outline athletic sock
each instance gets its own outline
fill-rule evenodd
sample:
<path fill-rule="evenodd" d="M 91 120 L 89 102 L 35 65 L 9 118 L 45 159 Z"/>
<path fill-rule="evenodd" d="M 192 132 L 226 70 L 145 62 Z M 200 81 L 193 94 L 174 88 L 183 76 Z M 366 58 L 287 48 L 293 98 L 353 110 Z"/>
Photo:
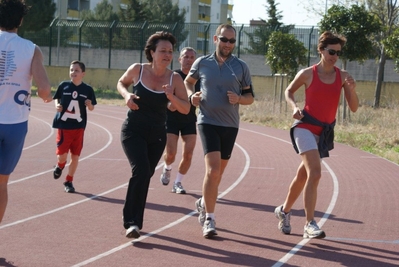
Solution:
<path fill-rule="evenodd" d="M 167 165 L 165 162 L 164 167 L 166 170 L 171 170 L 172 169 L 172 165 Z"/>
<path fill-rule="evenodd" d="M 184 176 L 184 175 L 179 172 L 178 172 L 176 176 L 175 184 L 176 183 L 181 182 L 183 180 Z"/>
<path fill-rule="evenodd" d="M 66 162 L 63 163 L 57 162 L 57 166 L 61 169 L 65 169 L 64 168 L 66 164 Z"/>
<path fill-rule="evenodd" d="M 73 180 L 73 176 L 67 175 L 66 178 L 67 183 L 68 182 L 72 182 Z"/>
<path fill-rule="evenodd" d="M 215 220 L 215 216 L 214 213 L 206 213 L 205 219 L 206 218 L 212 218 L 210 219 Z"/>

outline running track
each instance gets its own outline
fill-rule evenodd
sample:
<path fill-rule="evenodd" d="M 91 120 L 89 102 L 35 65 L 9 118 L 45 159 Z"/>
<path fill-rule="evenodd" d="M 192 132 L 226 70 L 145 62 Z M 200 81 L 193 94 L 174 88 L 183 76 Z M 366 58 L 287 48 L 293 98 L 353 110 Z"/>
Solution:
<path fill-rule="evenodd" d="M 125 238 L 122 223 L 122 210 L 130 169 L 120 145 L 119 132 L 126 113 L 126 107 L 97 105 L 94 111 L 90 112 L 84 147 L 74 183 L 77 194 L 64 193 L 62 184 L 65 174 L 58 180 L 51 178 L 55 160 L 55 131 L 50 127 L 55 112 L 54 103 L 45 104 L 35 97 L 33 101 L 28 133 L 22 157 L 9 182 L 9 204 L 4 218 L 0 226 L 0 266 L 166 266 L 380 266 L 399 266 L 399 193 L 399 166 L 386 160 L 359 150 L 340 144 L 330 153 L 330 158 L 323 160 L 323 177 L 319 187 L 319 195 L 316 210 L 316 219 L 328 236 L 322 240 L 302 240 L 304 220 L 302 201 L 298 200 L 293 210 L 291 235 L 282 235 L 277 228 L 277 220 L 274 216 L 274 208 L 282 203 L 300 160 L 290 144 L 288 132 L 242 122 L 234 151 L 221 183 L 216 213 L 218 236 L 213 240 L 204 239 L 194 208 L 194 202 L 200 196 L 204 167 L 201 144 L 198 138 L 192 166 L 183 183 L 187 191 L 186 195 L 171 194 L 171 186 L 162 186 L 159 181 L 162 165 L 158 166 L 150 186 L 142 236 L 136 241 Z M 177 166 L 175 162 L 173 176 Z"/>

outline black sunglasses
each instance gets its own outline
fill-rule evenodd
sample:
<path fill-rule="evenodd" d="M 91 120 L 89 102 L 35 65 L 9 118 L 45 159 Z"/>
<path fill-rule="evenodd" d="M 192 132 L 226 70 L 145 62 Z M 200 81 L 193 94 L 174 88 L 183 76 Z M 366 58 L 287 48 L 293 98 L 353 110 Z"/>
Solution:
<path fill-rule="evenodd" d="M 236 41 L 236 39 L 234 38 L 229 39 L 223 36 L 218 36 L 218 37 L 220 41 L 225 43 L 230 42 L 228 43 L 234 44 Z"/>
<path fill-rule="evenodd" d="M 326 50 L 330 53 L 328 54 L 332 56 L 336 54 L 338 55 L 336 56 L 341 56 L 343 54 L 341 50 L 336 50 L 325 48 L 323 49 Z"/>

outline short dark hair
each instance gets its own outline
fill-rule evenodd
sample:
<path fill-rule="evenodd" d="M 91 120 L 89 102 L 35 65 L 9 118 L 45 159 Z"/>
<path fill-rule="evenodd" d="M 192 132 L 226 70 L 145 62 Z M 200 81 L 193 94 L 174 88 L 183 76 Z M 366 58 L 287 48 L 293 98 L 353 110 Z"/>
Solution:
<path fill-rule="evenodd" d="M 18 28 L 21 24 L 23 18 L 28 12 L 30 8 L 26 4 L 24 0 L 0 0 L 0 27 L 5 29 L 6 30 L 12 30 Z"/>
<path fill-rule="evenodd" d="M 236 30 L 232 25 L 228 24 L 222 24 L 218 26 L 216 30 L 215 35 L 219 36 L 221 33 L 222 29 L 230 29 L 234 31 L 236 35 Z"/>
<path fill-rule="evenodd" d="M 341 48 L 345 45 L 347 40 L 346 37 L 340 34 L 332 32 L 333 31 L 325 31 L 320 35 L 318 43 L 318 50 L 321 51 L 325 48 L 330 44 L 340 44 L 341 46 Z"/>
<path fill-rule="evenodd" d="M 171 33 L 163 31 L 159 31 L 149 37 L 146 43 L 145 50 L 146 57 L 149 62 L 153 62 L 153 58 L 151 54 L 151 51 L 155 51 L 158 43 L 161 40 L 169 41 L 172 45 L 174 47 L 176 43 L 176 39 Z"/>
<path fill-rule="evenodd" d="M 83 73 L 84 71 L 85 73 L 85 64 L 82 62 L 78 60 L 73 60 L 75 61 L 72 61 L 70 65 L 77 64 L 79 65 Z"/>

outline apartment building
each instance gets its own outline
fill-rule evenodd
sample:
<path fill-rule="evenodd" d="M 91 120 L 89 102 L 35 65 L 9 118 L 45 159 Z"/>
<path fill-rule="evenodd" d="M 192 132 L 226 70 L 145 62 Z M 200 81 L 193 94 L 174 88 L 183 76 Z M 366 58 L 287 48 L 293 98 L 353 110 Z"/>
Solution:
<path fill-rule="evenodd" d="M 213 23 L 217 24 L 229 22 L 232 18 L 233 0 L 172 0 L 172 3 L 178 5 L 180 9 L 186 11 L 186 23 Z M 79 19 L 81 10 L 94 10 L 97 4 L 103 0 L 54 0 L 57 7 L 56 16 L 63 19 Z M 127 0 L 108 0 L 113 6 L 115 11 L 127 8 L 129 1 Z"/>
<path fill-rule="evenodd" d="M 181 43 L 179 49 L 186 46 L 190 46 L 196 48 L 198 53 L 206 53 L 213 48 L 213 36 L 217 26 L 223 23 L 231 23 L 233 20 L 232 12 L 233 8 L 233 0 L 172 0 L 172 4 L 178 5 L 180 10 L 185 10 L 186 14 L 185 19 L 188 28 L 188 35 L 185 41 Z M 82 10 L 94 10 L 95 8 L 102 0 L 55 0 L 57 5 L 57 18 L 76 20 L 80 19 L 80 14 Z M 128 7 L 129 0 L 108 0 L 112 3 L 115 12 Z"/>
<path fill-rule="evenodd" d="M 232 0 L 172 0 L 172 3 L 178 4 L 179 8 L 186 11 L 186 23 L 204 23 L 219 24 L 229 22 L 231 22 L 232 18 L 233 2 Z"/>

